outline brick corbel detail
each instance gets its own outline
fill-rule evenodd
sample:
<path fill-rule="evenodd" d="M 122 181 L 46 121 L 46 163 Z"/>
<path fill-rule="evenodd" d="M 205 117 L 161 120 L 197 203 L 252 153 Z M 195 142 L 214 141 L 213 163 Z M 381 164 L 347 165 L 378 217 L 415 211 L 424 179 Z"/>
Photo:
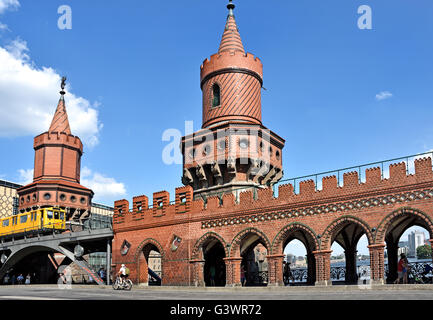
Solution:
<path fill-rule="evenodd" d="M 268 266 L 268 285 L 271 286 L 284 286 L 283 275 L 283 262 L 285 255 L 283 254 L 279 254 L 281 255 L 269 255 L 265 258 L 267 258 Z"/>
<path fill-rule="evenodd" d="M 241 281 L 241 267 L 242 257 L 233 257 L 229 258 L 224 258 L 225 263 L 226 267 L 226 287 L 235 287 L 242 286 Z"/>
<path fill-rule="evenodd" d="M 371 279 L 373 284 L 383 284 L 385 283 L 384 278 L 384 252 L 385 244 L 374 244 L 376 245 L 372 245 L 366 246 L 369 248 L 370 254 L 370 259 Z"/>
<path fill-rule="evenodd" d="M 316 281 L 315 285 L 318 286 L 328 286 L 332 285 L 330 270 L 330 261 L 332 250 L 329 250 L 325 251 L 314 251 L 313 253 L 316 260 Z"/>

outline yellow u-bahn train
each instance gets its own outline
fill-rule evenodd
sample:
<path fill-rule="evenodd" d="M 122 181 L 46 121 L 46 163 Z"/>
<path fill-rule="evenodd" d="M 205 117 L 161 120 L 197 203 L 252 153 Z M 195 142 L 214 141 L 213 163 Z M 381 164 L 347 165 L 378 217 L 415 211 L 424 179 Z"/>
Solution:
<path fill-rule="evenodd" d="M 64 209 L 52 207 L 44 208 L 0 219 L 0 237 L 11 235 L 32 233 L 33 232 L 55 231 L 56 230 L 60 231 L 65 230 L 65 225 L 66 213 Z"/>

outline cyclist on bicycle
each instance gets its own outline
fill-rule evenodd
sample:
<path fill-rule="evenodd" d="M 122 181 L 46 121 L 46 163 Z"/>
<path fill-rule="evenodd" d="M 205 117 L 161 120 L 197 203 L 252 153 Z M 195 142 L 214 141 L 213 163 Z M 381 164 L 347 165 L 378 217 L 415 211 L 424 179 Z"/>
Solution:
<path fill-rule="evenodd" d="M 120 269 L 118 273 L 121 279 L 122 283 L 122 285 L 126 283 L 125 282 L 129 275 L 128 268 L 126 268 L 125 264 L 122 264 Z"/>

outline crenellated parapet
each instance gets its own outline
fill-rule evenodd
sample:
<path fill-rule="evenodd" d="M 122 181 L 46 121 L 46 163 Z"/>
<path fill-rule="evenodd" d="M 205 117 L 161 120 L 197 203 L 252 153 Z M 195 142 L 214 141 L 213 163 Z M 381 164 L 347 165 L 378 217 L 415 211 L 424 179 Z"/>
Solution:
<path fill-rule="evenodd" d="M 249 74 L 254 77 L 256 77 L 259 82 L 263 83 L 263 65 L 260 59 L 251 53 L 246 54 L 239 51 L 230 51 L 228 52 L 217 53 L 206 59 L 204 61 L 200 68 L 201 72 L 201 87 L 211 78 L 216 74 L 231 73 L 236 71 Z"/>
<path fill-rule="evenodd" d="M 307 180 L 299 182 L 299 192 L 295 193 L 293 184 L 283 184 L 278 187 L 278 196 L 275 196 L 273 188 L 265 188 L 257 190 L 245 190 L 237 194 L 229 193 L 218 196 L 212 196 L 205 199 L 193 200 L 193 190 L 191 186 L 176 188 L 175 203 L 170 203 L 169 195 L 166 191 L 154 193 L 152 208 L 143 208 L 139 213 L 135 204 L 131 212 L 127 200 L 115 201 L 114 228 L 119 230 L 132 227 L 137 228 L 158 224 L 174 224 L 190 221 L 202 221 L 202 228 L 271 220 L 296 218 L 301 216 L 316 215 L 338 212 L 344 212 L 348 215 L 352 211 L 374 206 L 388 206 L 422 199 L 433 198 L 433 175 L 431 158 L 415 159 L 415 174 L 407 174 L 406 163 L 392 164 L 389 168 L 389 178 L 382 178 L 382 173 L 379 167 L 366 169 L 366 182 L 361 182 L 357 172 L 348 172 L 343 174 L 343 184 L 339 185 L 336 176 L 322 177 L 322 190 L 317 190 L 314 180 Z M 137 222 L 134 218 L 138 213 L 142 219 Z"/>
<path fill-rule="evenodd" d="M 63 132 L 46 132 L 40 135 L 39 135 L 34 138 L 34 149 L 37 150 L 40 148 L 47 146 L 60 146 L 60 145 L 69 147 L 78 151 L 82 154 L 83 152 L 83 145 L 79 137 Z"/>

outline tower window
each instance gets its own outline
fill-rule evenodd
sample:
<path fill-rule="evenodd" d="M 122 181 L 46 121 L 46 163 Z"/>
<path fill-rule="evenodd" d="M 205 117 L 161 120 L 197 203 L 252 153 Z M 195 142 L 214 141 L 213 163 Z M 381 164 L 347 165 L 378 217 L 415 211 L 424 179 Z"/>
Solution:
<path fill-rule="evenodd" d="M 213 93 L 212 106 L 214 108 L 220 106 L 220 88 L 218 84 L 214 84 L 212 89 Z"/>

